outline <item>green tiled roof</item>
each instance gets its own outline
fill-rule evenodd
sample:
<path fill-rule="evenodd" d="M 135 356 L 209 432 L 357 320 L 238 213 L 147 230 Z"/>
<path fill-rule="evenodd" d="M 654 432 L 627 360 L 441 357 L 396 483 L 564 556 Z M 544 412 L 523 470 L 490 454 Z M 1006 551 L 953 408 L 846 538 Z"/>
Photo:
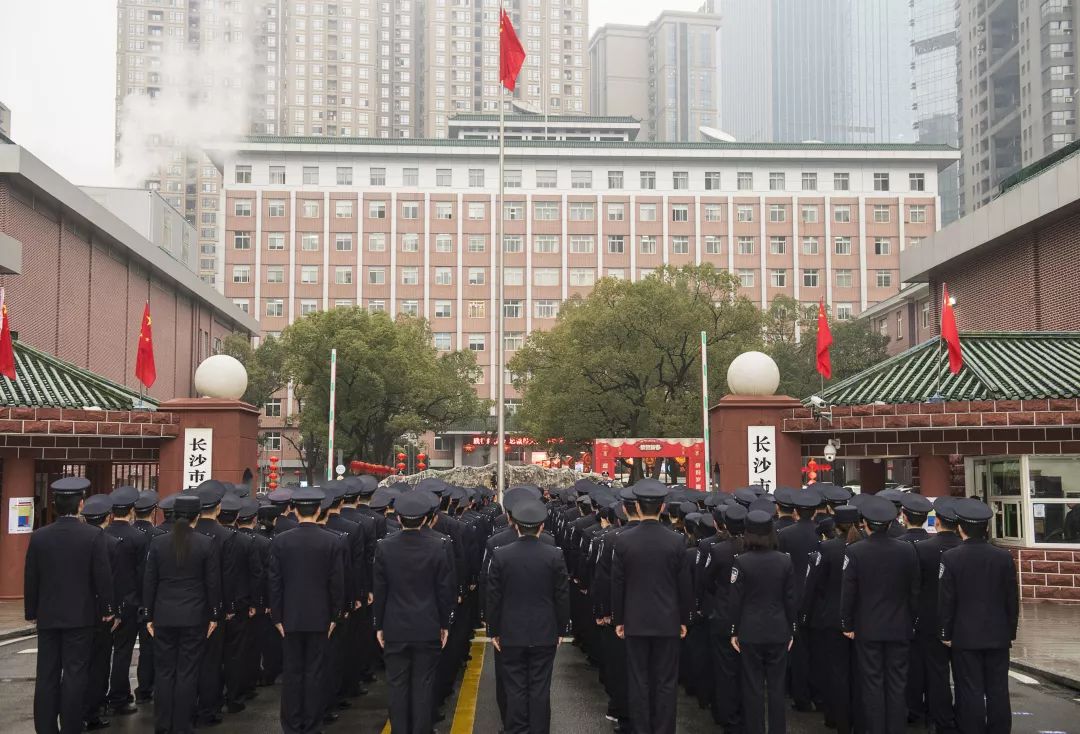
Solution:
<path fill-rule="evenodd" d="M 1024 167 L 1001 181 L 997 196 L 1001 195 L 1030 179 L 1034 178 L 1043 172 L 1080 152 L 1080 139 Z"/>
<path fill-rule="evenodd" d="M 1080 397 L 1080 332 L 961 333 L 964 366 L 956 376 L 949 371 L 945 345 L 939 350 L 937 338 L 926 342 L 827 388 L 821 395 L 833 405 L 857 405 L 881 402 L 888 404 L 922 402 L 939 392 L 946 401 L 1067 398 Z"/>
<path fill-rule="evenodd" d="M 21 342 L 13 343 L 16 365 L 16 380 L 12 381 L 0 376 L 0 405 L 12 407 L 41 407 L 80 408 L 95 407 L 107 410 L 131 410 L 134 403 L 140 400 L 139 394 L 125 387 L 33 348 Z M 142 398 L 143 403 L 156 407 L 157 402 L 149 398 Z"/>
<path fill-rule="evenodd" d="M 957 148 L 941 144 L 857 143 L 806 143 L 698 142 L 606 141 L 541 141 L 506 139 L 506 147 L 557 148 L 692 150 L 738 150 L 791 151 L 814 150 L 843 151 L 946 152 L 956 152 Z M 453 138 L 439 139 L 352 137 L 251 135 L 241 139 L 239 148 L 243 149 L 243 144 L 280 145 L 296 144 L 333 145 L 407 146 L 438 147 L 481 147 L 497 148 L 498 140 Z M 230 148 L 232 144 L 224 143 L 213 147 Z"/>

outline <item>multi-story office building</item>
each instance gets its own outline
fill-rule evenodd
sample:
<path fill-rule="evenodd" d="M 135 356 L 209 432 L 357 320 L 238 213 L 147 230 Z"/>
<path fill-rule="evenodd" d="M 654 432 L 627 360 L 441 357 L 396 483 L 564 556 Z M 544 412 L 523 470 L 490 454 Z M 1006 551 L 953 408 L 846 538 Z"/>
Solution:
<path fill-rule="evenodd" d="M 1076 42 L 1077 4 L 1069 0 L 988 3 L 974 0 L 960 0 L 957 4 L 960 139 L 963 161 L 961 172 L 961 211 L 966 213 L 985 205 L 996 195 L 1003 180 L 1014 172 L 1073 141 L 1076 136 Z"/>
<path fill-rule="evenodd" d="M 135 188 L 95 187 L 82 186 L 83 191 L 147 240 L 165 252 L 192 272 L 198 272 L 198 257 L 196 248 L 197 234 L 196 228 L 178 211 L 171 206 L 158 192 Z"/>
<path fill-rule="evenodd" d="M 811 140 L 860 143 L 913 141 L 910 57 L 911 30 L 908 3 L 901 0 L 877 0 L 870 2 L 834 0 L 709 0 L 702 9 L 723 16 L 720 32 L 720 128 L 741 141 L 780 142 Z"/>
<path fill-rule="evenodd" d="M 736 275 L 743 295 L 764 306 L 781 293 L 811 304 L 823 299 L 843 320 L 898 292 L 898 252 L 934 232 L 938 225 L 938 173 L 958 156 L 944 146 L 890 145 L 777 145 L 635 142 L 636 124 L 628 124 L 623 140 L 554 141 L 519 139 L 507 143 L 503 247 L 507 350 L 516 351 L 533 330 L 551 328 L 565 298 L 588 292 L 600 277 L 641 279 L 660 266 L 709 262 Z M 377 140 L 325 140 L 258 137 L 220 146 L 210 154 L 224 172 L 226 216 L 220 246 L 225 254 L 220 280 L 227 298 L 259 319 L 265 333 L 275 334 L 303 315 L 330 308 L 354 306 L 429 319 L 438 348 L 474 350 L 484 374 L 476 389 L 493 399 L 499 377 L 496 359 L 498 188 L 497 142 L 487 139 L 423 140 L 390 144 Z M 286 417 L 295 407 L 284 394 L 271 411 Z M 607 117 L 602 135 L 616 135 Z"/>
<path fill-rule="evenodd" d="M 924 143 L 939 143 L 957 147 L 958 141 L 956 65 L 957 59 L 956 0 L 913 0 L 911 4 L 912 22 L 912 34 L 911 39 L 915 127 L 917 140 Z M 943 224 L 951 223 L 959 217 L 959 165 L 942 172 L 939 180 Z"/>
<path fill-rule="evenodd" d="M 627 115 L 642 120 L 644 136 L 649 140 L 670 142 L 703 140 L 700 127 L 715 127 L 718 119 L 717 36 L 721 20 L 717 14 L 663 11 L 656 20 L 646 26 L 611 24 L 601 27 L 594 33 L 589 45 L 591 63 L 592 115 Z"/>
<path fill-rule="evenodd" d="M 198 228 L 199 270 L 211 282 L 218 268 L 220 175 L 200 152 L 206 138 L 229 134 L 394 138 L 447 137 L 450 114 L 497 110 L 504 93 L 498 79 L 498 0 L 336 0 L 220 0 L 216 3 L 191 0 L 119 0 L 117 58 L 117 162 L 131 179 L 124 183 L 155 188 Z M 513 0 L 508 8 L 528 55 L 514 98 L 552 114 L 581 114 L 588 111 L 587 0 Z"/>

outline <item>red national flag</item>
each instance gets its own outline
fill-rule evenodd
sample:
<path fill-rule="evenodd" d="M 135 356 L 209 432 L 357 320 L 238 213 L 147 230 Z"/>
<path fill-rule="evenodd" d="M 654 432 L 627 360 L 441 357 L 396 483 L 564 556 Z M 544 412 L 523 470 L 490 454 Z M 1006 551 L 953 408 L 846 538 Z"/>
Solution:
<path fill-rule="evenodd" d="M 819 308 L 817 321 L 816 370 L 826 379 L 830 379 L 832 375 L 830 350 L 833 340 L 824 307 L 823 301 L 819 301 Z"/>
<path fill-rule="evenodd" d="M 148 388 L 152 386 L 156 380 L 156 369 L 154 357 L 151 316 L 148 301 L 144 307 L 144 312 L 141 323 L 137 353 L 135 372 L 135 377 Z"/>
<path fill-rule="evenodd" d="M 504 87 L 511 91 L 515 90 L 517 77 L 526 57 L 526 53 L 520 42 L 510 19 L 505 10 L 500 10 L 500 79 Z"/>
<path fill-rule="evenodd" d="M 956 374 L 961 370 L 963 363 L 961 344 L 953 308 L 946 287 L 943 283 L 943 303 L 941 315 L 941 325 L 940 330 L 941 338 L 945 340 L 948 351 L 949 364 L 951 373 Z"/>
<path fill-rule="evenodd" d="M 13 382 L 16 378 L 16 367 L 8 316 L 8 309 L 3 289 L 0 289 L 0 312 L 2 316 L 0 326 L 0 373 Z"/>

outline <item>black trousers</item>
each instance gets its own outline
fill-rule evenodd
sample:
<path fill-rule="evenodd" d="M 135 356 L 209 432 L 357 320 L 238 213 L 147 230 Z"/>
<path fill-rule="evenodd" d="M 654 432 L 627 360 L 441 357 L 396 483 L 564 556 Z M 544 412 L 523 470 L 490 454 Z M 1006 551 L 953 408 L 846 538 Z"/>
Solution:
<path fill-rule="evenodd" d="M 336 626 L 328 641 L 322 671 L 324 682 L 323 695 L 324 693 L 322 714 L 324 715 L 335 707 L 341 698 L 343 677 L 348 649 L 348 619 Z"/>
<path fill-rule="evenodd" d="M 228 703 L 236 703 L 241 701 L 247 675 L 248 660 L 246 656 L 249 627 L 249 621 L 246 613 L 236 613 L 232 620 L 225 621 L 225 628 L 223 662 L 226 699 Z"/>
<path fill-rule="evenodd" d="M 494 665 L 495 685 L 496 701 L 500 714 L 500 721 L 505 725 L 507 718 L 507 703 L 505 687 L 505 674 L 502 654 L 501 651 L 492 648 L 494 655 Z"/>
<path fill-rule="evenodd" d="M 83 721 L 90 660 L 94 633 L 94 627 L 81 627 L 62 629 L 39 629 L 37 635 L 36 679 L 33 704 L 35 731 L 41 734 L 80 734 L 83 730 Z"/>
<path fill-rule="evenodd" d="M 270 623 L 269 616 L 259 609 L 254 617 L 248 619 L 244 645 L 244 653 L 243 680 L 240 691 L 245 694 L 253 691 L 259 681 L 261 664 L 262 640 L 268 626 L 271 632 L 280 639 L 279 635 Z"/>
<path fill-rule="evenodd" d="M 680 641 L 679 637 L 628 636 L 624 639 L 626 644 L 629 711 L 633 734 L 674 734 L 676 725 L 677 687 Z"/>
<path fill-rule="evenodd" d="M 808 708 L 812 702 L 810 676 L 810 643 L 808 630 L 800 626 L 795 633 L 792 648 L 789 652 L 790 680 L 790 692 L 795 705 L 802 709 Z"/>
<path fill-rule="evenodd" d="M 287 734 L 311 734 L 321 729 L 326 697 L 324 690 L 325 682 L 323 667 L 325 663 L 327 640 L 326 631 L 318 632 L 286 632 L 283 642 L 283 662 L 280 718 L 283 732 Z"/>
<path fill-rule="evenodd" d="M 84 717 L 88 720 L 98 719 L 102 715 L 107 699 L 112 645 L 111 622 L 105 622 L 94 625 L 88 667 L 88 680 L 85 688 L 84 709 Z"/>
<path fill-rule="evenodd" d="M 603 642 L 603 661 L 605 673 L 605 684 L 610 700 L 611 713 L 621 720 L 629 719 L 628 682 L 626 644 L 624 640 L 618 638 L 613 625 L 609 624 L 600 628 L 600 635 Z"/>
<path fill-rule="evenodd" d="M 384 646 L 384 657 L 388 690 L 389 717 L 392 733 L 397 734 L 429 734 L 433 727 L 434 691 L 436 670 L 439 664 L 441 650 L 439 641 L 423 642 L 388 642 Z"/>
<path fill-rule="evenodd" d="M 786 705 L 784 693 L 788 653 L 787 643 L 752 643 L 740 642 L 742 670 L 741 687 L 742 691 L 744 732 L 748 734 L 764 734 L 768 720 L 768 734 L 780 734 L 785 731 Z"/>
<path fill-rule="evenodd" d="M 909 657 L 907 641 L 862 641 L 856 636 L 855 644 L 862 681 L 861 692 L 867 734 L 903 734 L 906 729 L 907 708 L 906 703 L 906 685 Z"/>
<path fill-rule="evenodd" d="M 201 661 L 197 691 L 197 716 L 201 721 L 219 713 L 222 705 L 223 679 L 223 662 L 225 631 L 221 622 L 212 635 L 205 641 L 203 655 Z"/>
<path fill-rule="evenodd" d="M 206 626 L 200 625 L 189 627 L 156 627 L 153 642 L 155 670 L 154 711 L 155 731 L 167 731 L 171 734 L 185 734 L 192 731 L 199 672 L 206 634 Z M 140 654 L 151 646 L 140 648 Z"/>
<path fill-rule="evenodd" d="M 112 634 L 111 669 L 107 699 L 109 706 L 122 705 L 132 700 L 130 681 L 130 668 L 135 644 L 138 634 L 138 616 L 136 610 L 126 610 L 121 617 L 121 623 Z"/>
<path fill-rule="evenodd" d="M 139 654 L 137 665 L 137 685 L 135 693 L 137 698 L 145 698 L 153 693 L 154 688 L 155 674 L 154 649 L 155 645 L 154 638 L 150 636 L 144 624 L 139 624 L 138 634 Z"/>
<path fill-rule="evenodd" d="M 925 694 L 929 720 L 940 729 L 956 729 L 956 714 L 954 710 L 950 671 L 951 650 L 936 638 L 927 636 L 916 639 L 915 644 L 923 648 L 921 657 L 925 682 Z"/>
<path fill-rule="evenodd" d="M 505 646 L 502 653 L 507 709 L 504 730 L 507 734 L 547 734 L 550 730 L 550 692 L 553 667 L 557 645 L 534 647 Z"/>
<path fill-rule="evenodd" d="M 862 714 L 859 705 L 861 698 L 858 691 L 854 643 L 845 637 L 839 629 L 833 630 L 813 630 L 814 634 L 819 636 L 822 650 L 822 658 L 825 668 L 815 670 L 819 675 L 824 673 L 827 717 L 836 724 L 837 734 L 849 734 L 853 731 L 861 731 Z"/>
<path fill-rule="evenodd" d="M 280 634 L 273 624 L 269 615 L 265 616 L 265 623 L 260 626 L 260 635 L 259 642 L 261 658 L 261 670 L 260 681 L 266 685 L 272 685 L 282 672 L 282 657 L 283 641 Z"/>
<path fill-rule="evenodd" d="M 730 626 L 713 622 L 710 626 L 711 647 L 713 655 L 714 683 L 714 719 L 722 727 L 724 732 L 729 734 L 742 731 L 742 700 L 741 689 L 742 665 L 740 656 L 731 645 Z"/>
<path fill-rule="evenodd" d="M 1011 708 L 1008 686 L 1009 648 L 972 650 L 952 648 L 952 662 L 956 691 L 956 718 L 960 734 L 1007 734 L 1011 727 Z"/>

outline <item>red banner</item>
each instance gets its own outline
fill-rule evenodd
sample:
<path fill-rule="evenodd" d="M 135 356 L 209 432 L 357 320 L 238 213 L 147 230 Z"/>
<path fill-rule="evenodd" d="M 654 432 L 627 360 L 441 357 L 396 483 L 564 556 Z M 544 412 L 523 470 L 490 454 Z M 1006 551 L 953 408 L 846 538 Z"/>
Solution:
<path fill-rule="evenodd" d="M 617 459 L 638 458 L 674 459 L 685 458 L 685 484 L 692 489 L 704 490 L 707 485 L 707 476 L 704 460 L 705 447 L 704 440 L 700 438 L 643 438 L 641 439 L 595 439 L 594 444 L 593 472 L 600 473 L 606 471 L 610 475 L 614 475 Z"/>

